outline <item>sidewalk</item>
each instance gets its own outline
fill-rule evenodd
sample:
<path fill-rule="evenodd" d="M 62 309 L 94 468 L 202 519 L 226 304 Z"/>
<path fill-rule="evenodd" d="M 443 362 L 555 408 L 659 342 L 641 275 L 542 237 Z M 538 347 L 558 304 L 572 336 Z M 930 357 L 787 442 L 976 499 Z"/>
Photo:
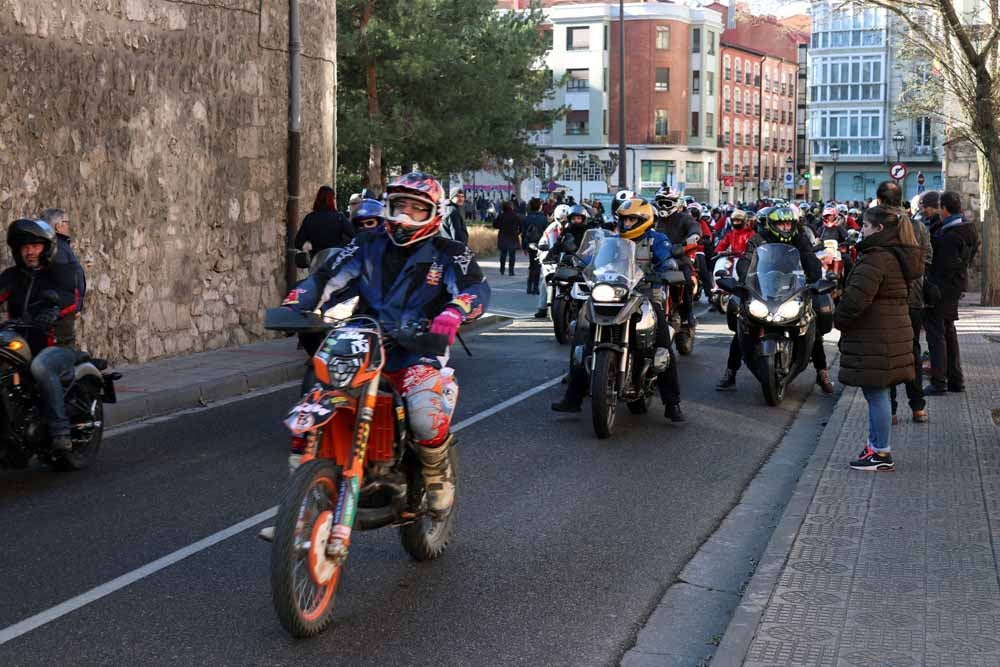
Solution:
<path fill-rule="evenodd" d="M 1000 309 L 963 308 L 958 325 L 967 392 L 929 399 L 930 424 L 915 424 L 904 418 L 894 432 L 895 473 L 853 472 L 846 464 L 862 450 L 867 435 L 867 407 L 859 389 L 845 389 L 712 661 L 712 665 L 757 667 L 794 666 L 841 667 L 871 665 L 887 666 L 982 667 L 1000 665 L 1000 560 L 1000 526 L 1000 494 Z M 904 398 L 899 416 L 909 417 Z"/>

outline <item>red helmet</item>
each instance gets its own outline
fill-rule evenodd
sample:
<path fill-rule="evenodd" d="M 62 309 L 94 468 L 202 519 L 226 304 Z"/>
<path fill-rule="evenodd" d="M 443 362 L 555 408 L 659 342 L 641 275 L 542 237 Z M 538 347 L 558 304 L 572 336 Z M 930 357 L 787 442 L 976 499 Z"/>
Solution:
<path fill-rule="evenodd" d="M 388 214 L 385 219 L 390 239 L 397 245 L 406 246 L 437 235 L 442 222 L 442 217 L 440 204 L 444 198 L 444 191 L 440 183 L 432 177 L 422 172 L 411 172 L 396 179 L 386 188 Z M 421 203 L 429 208 L 429 216 L 424 220 L 416 221 L 407 213 L 396 213 L 393 203 L 404 199 Z"/>
<path fill-rule="evenodd" d="M 821 215 L 824 226 L 831 228 L 838 226 L 840 223 L 840 217 L 837 209 L 833 206 L 826 206 Z"/>

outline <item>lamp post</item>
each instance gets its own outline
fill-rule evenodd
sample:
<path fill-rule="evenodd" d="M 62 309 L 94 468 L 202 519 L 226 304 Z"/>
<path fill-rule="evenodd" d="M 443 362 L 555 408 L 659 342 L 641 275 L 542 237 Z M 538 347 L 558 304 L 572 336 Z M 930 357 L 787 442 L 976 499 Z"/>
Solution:
<path fill-rule="evenodd" d="M 829 150 L 832 161 L 834 166 L 833 171 L 833 176 L 831 184 L 831 199 L 836 201 L 836 189 L 837 163 L 839 159 L 840 151 L 840 147 L 837 145 L 832 145 Z"/>
<path fill-rule="evenodd" d="M 582 205 L 584 198 L 584 193 L 583 189 L 584 185 L 584 161 L 587 156 L 585 152 L 581 151 L 577 155 L 578 160 L 579 164 L 580 174 L 580 185 L 579 200 L 577 203 Z"/>
<path fill-rule="evenodd" d="M 901 161 L 900 160 L 902 147 L 905 141 L 905 136 L 900 132 L 902 131 L 897 130 L 892 137 L 892 141 L 896 149 L 897 155 L 897 162 Z"/>
<path fill-rule="evenodd" d="M 785 162 L 786 166 L 786 173 L 791 173 L 793 168 L 794 162 L 791 157 L 787 157 Z M 793 193 L 794 181 L 789 184 L 788 191 L 788 198 L 790 202 L 793 197 Z"/>

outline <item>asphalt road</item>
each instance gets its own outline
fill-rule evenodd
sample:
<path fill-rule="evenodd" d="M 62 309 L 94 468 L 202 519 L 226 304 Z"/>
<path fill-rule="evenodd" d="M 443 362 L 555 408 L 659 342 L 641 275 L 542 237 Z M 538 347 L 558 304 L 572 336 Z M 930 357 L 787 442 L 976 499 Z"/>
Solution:
<path fill-rule="evenodd" d="M 794 417 L 814 378 L 809 370 L 790 388 L 782 408 L 767 408 L 749 372 L 741 372 L 737 393 L 719 394 L 712 389 L 725 362 L 729 333 L 718 316 L 703 317 L 695 354 L 680 360 L 686 425 L 667 423 L 658 402 L 645 417 L 624 415 L 612 440 L 597 440 L 588 414 L 558 417 L 547 408 L 563 389 L 559 384 L 466 428 L 460 435 L 459 530 L 443 559 L 421 565 L 408 559 L 391 528 L 357 535 L 338 594 L 333 626 L 317 639 L 296 642 L 285 635 L 270 604 L 268 547 L 249 529 L 1 645 L 0 665 L 302 665 L 593 665 L 616 664 L 676 574 L 727 512 Z M 94 469 L 76 475 L 42 471 L 0 472 L 0 630 L 274 506 L 286 480 L 287 437 L 280 422 L 296 395 L 289 389 L 184 416 L 109 438 Z M 460 386 L 458 421 L 563 374 L 569 348 L 557 346 L 547 323 L 527 320 L 470 338 L 475 357 L 458 356 L 454 362 Z"/>

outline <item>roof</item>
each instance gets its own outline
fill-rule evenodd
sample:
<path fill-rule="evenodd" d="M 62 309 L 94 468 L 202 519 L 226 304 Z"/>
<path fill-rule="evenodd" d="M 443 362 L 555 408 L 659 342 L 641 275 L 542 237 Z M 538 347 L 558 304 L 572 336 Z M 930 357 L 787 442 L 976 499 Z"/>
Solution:
<path fill-rule="evenodd" d="M 719 42 L 724 46 L 739 48 L 757 54 L 778 57 L 790 62 L 798 63 L 798 43 L 808 41 L 808 36 L 786 26 L 774 16 L 757 16 L 749 14 L 741 7 L 737 7 L 735 21 L 737 27 L 724 30 Z M 726 25 L 730 8 L 716 1 L 707 7 L 721 13 L 724 26 Z"/>

